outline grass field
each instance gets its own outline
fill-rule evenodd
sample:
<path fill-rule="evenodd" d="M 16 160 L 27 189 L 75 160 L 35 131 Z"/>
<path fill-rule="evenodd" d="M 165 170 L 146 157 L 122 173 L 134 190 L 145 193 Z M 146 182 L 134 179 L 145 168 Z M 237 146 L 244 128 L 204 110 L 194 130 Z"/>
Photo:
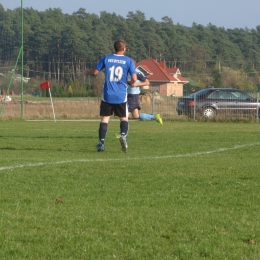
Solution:
<path fill-rule="evenodd" d="M 161 260 L 168 259 L 237 259 L 260 260 L 260 173 L 259 166 L 260 124 L 246 123 L 174 122 L 165 122 L 164 127 L 160 127 L 156 122 L 131 121 L 128 138 L 129 150 L 126 154 L 122 153 L 119 142 L 115 137 L 119 125 L 118 121 L 110 122 L 106 142 L 106 151 L 102 153 L 95 152 L 99 121 L 70 121 L 44 122 L 12 120 L 14 121 L 0 121 L 1 132 L 0 137 L 1 162 L 0 169 L 0 259 L 124 259 L 128 260 L 151 259 Z"/>

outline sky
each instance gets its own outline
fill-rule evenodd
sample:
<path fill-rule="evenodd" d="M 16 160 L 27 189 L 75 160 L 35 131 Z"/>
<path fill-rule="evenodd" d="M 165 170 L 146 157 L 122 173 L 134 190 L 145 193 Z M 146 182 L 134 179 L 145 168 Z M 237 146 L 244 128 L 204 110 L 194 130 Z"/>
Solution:
<path fill-rule="evenodd" d="M 36 10 L 41 11 L 51 8 L 60 8 L 63 13 L 71 14 L 83 7 L 87 13 L 100 15 L 100 12 L 105 11 L 109 13 L 115 13 L 125 18 L 129 12 L 142 11 L 148 21 L 151 17 L 160 23 L 162 17 L 167 16 L 172 19 L 174 24 L 178 23 L 187 27 L 191 27 L 193 23 L 200 24 L 206 26 L 211 23 L 213 25 L 227 29 L 242 28 L 255 29 L 260 23 L 260 0 L 177 0 L 128 0 L 130 1 L 122 0 L 76 0 L 72 1 L 68 0 L 45 0 L 41 1 L 37 0 L 1 0 L 0 2 L 5 10 L 10 9 L 20 8 L 22 3 L 24 8 L 30 7 Z"/>

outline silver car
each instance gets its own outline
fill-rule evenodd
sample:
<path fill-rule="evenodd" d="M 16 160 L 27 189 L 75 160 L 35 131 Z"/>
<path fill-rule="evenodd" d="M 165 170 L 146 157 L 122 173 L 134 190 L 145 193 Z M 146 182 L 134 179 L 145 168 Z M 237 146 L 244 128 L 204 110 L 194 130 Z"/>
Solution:
<path fill-rule="evenodd" d="M 184 114 L 191 117 L 195 113 L 201 115 L 207 119 L 212 119 L 216 117 L 216 115 L 222 114 L 229 115 L 255 114 L 257 113 L 259 114 L 260 103 L 257 99 L 252 97 L 245 92 L 238 89 L 228 88 L 207 88 L 201 90 L 186 97 L 182 97 L 178 99 L 178 103 L 176 108 L 178 115 Z"/>

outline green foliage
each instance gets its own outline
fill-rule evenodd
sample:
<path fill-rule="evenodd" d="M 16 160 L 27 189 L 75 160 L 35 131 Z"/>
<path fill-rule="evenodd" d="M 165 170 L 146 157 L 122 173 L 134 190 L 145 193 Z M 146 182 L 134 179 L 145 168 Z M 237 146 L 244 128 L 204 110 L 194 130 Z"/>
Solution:
<path fill-rule="evenodd" d="M 127 55 L 134 57 L 138 61 L 149 58 L 160 60 L 165 60 L 169 65 L 175 60 L 184 77 L 192 78 L 200 83 L 201 87 L 206 87 L 212 84 L 217 85 L 220 81 L 214 66 L 219 62 L 222 67 L 229 68 L 239 74 L 242 67 L 247 75 L 253 77 L 259 72 L 260 48 L 259 43 L 260 31 L 258 27 L 251 30 L 239 28 L 231 29 L 219 28 L 211 24 L 207 26 L 193 23 L 191 27 L 186 27 L 179 24 L 174 24 L 170 17 L 165 16 L 160 23 L 153 19 L 147 20 L 144 13 L 138 10 L 134 12 L 130 11 L 125 18 L 114 13 L 101 12 L 100 16 L 87 13 L 86 9 L 82 8 L 70 15 L 62 13 L 60 8 L 49 9 L 43 12 L 39 12 L 31 8 L 25 8 L 24 13 L 24 69 L 24 73 L 27 77 L 34 78 L 38 77 L 57 82 L 61 85 L 67 86 L 69 81 L 80 81 L 73 88 L 73 95 L 89 95 L 81 89 L 87 87 L 83 73 L 87 68 L 93 68 L 97 60 L 105 54 L 113 52 L 113 44 L 115 40 L 121 38 L 126 40 L 128 48 Z M 0 74 L 8 64 L 13 65 L 20 49 L 20 37 L 21 33 L 19 8 L 14 10 L 4 10 L 0 3 Z M 256 88 L 250 83 L 242 82 L 248 88 Z M 62 89 L 58 88 L 57 94 L 64 96 Z M 221 80 L 230 82 L 231 75 Z M 19 67 L 18 73 L 22 72 Z M 92 87 L 95 82 L 91 82 Z"/>
<path fill-rule="evenodd" d="M 251 82 L 252 81 L 247 80 L 247 76 L 244 70 L 243 69 L 239 70 L 232 70 L 231 68 L 227 67 L 222 67 L 221 72 L 221 85 L 219 86 L 234 87 L 239 89 L 250 90 L 256 90 L 257 88 L 257 86 Z"/>
<path fill-rule="evenodd" d="M 260 254 L 259 239 L 260 189 L 259 160 L 259 128 L 259 124 L 176 122 L 165 122 L 163 129 L 156 122 L 146 121 L 130 122 L 130 131 L 128 137 L 129 151 L 124 154 L 115 135 L 118 131 L 119 121 L 110 123 L 106 141 L 106 151 L 102 153 L 95 152 L 99 122 L 52 122 L 0 121 L 1 131 L 0 200 L 1 205 L 0 238 L 0 259 L 173 259 L 190 259 L 194 260 L 209 259 L 258 259 Z M 174 133 L 174 138 L 169 138 L 169 133 Z"/>
<path fill-rule="evenodd" d="M 212 78 L 213 76 L 212 86 L 220 86 L 222 85 L 221 80 L 221 78 L 220 67 L 218 63 L 217 62 L 213 69 L 213 71 Z"/>
<path fill-rule="evenodd" d="M 104 73 L 102 72 L 100 72 L 95 78 L 95 80 L 93 86 L 93 92 L 94 96 L 96 96 L 100 97 L 102 94 L 103 88 L 103 84 L 105 77 Z"/>
<path fill-rule="evenodd" d="M 68 93 L 71 98 L 73 95 L 73 90 L 71 84 L 68 88 Z"/>

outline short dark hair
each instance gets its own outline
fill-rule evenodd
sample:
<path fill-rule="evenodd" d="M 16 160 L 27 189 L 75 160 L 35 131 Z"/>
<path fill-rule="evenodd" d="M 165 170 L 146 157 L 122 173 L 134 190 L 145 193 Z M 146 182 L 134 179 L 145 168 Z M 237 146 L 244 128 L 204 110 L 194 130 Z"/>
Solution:
<path fill-rule="evenodd" d="M 115 53 L 116 52 L 118 52 L 123 50 L 126 46 L 126 45 L 125 41 L 121 40 L 117 40 L 114 44 Z"/>

